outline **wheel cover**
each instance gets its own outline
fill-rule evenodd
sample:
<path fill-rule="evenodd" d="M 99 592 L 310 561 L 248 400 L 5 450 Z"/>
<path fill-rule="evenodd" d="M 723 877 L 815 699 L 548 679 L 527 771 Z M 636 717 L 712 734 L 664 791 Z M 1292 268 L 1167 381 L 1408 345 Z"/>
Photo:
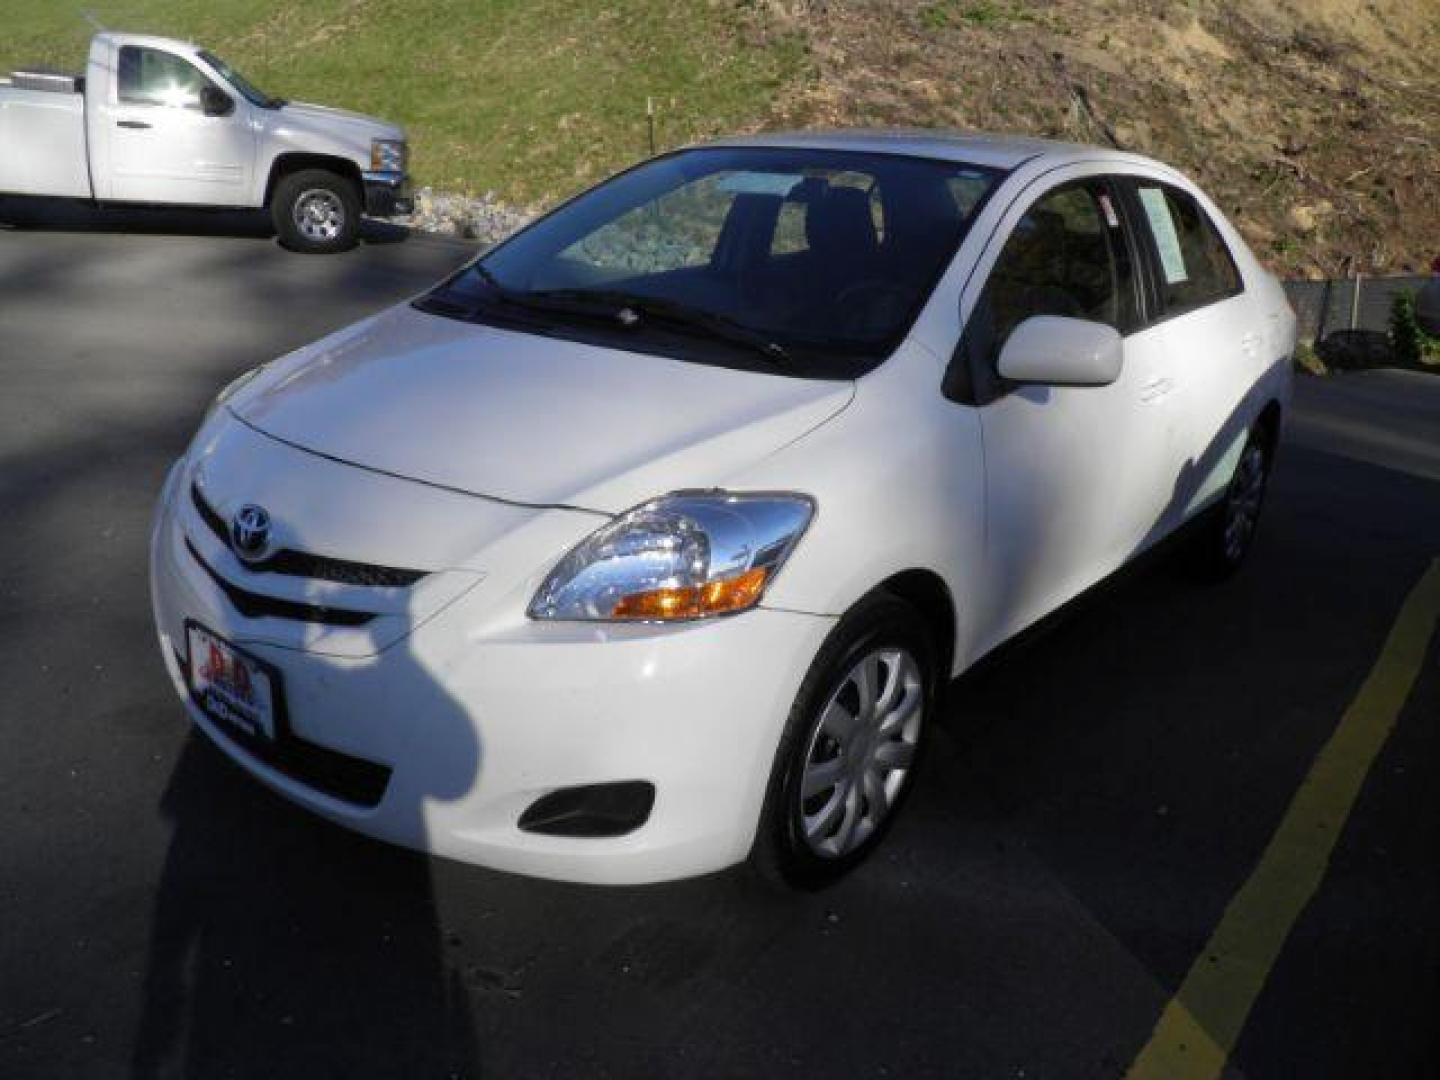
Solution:
<path fill-rule="evenodd" d="M 1253 537 L 1259 516 L 1266 484 L 1266 457 L 1263 448 L 1253 443 L 1246 447 L 1238 464 L 1227 495 L 1223 534 L 1224 554 L 1230 562 L 1238 562 L 1244 555 Z"/>
<path fill-rule="evenodd" d="M 327 242 L 335 240 L 342 233 L 345 223 L 345 208 L 339 197 L 328 189 L 307 189 L 299 195 L 292 206 L 292 218 L 297 229 L 306 239 L 315 242 Z"/>
<path fill-rule="evenodd" d="M 828 699 L 811 732 L 797 798 L 801 831 L 808 849 L 822 858 L 841 858 L 860 847 L 887 817 L 904 787 L 909 781 L 924 717 L 924 685 L 918 663 L 907 650 L 888 646 L 870 651 L 856 662 Z"/>

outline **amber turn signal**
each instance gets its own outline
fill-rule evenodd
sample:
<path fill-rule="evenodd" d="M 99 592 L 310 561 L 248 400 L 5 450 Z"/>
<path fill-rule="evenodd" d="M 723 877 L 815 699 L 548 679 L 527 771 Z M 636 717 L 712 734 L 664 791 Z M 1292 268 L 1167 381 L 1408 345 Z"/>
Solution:
<path fill-rule="evenodd" d="M 758 602 L 768 575 L 768 568 L 755 567 L 735 577 L 695 586 L 656 589 L 623 597 L 613 608 L 610 618 L 638 620 L 666 620 L 691 619 L 743 610 Z"/>

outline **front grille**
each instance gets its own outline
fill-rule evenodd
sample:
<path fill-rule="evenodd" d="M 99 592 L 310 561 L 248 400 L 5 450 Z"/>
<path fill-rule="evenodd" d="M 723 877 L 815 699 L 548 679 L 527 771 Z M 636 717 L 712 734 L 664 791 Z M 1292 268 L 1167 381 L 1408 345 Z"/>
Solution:
<path fill-rule="evenodd" d="M 375 619 L 374 613 L 316 605 L 267 596 L 246 590 L 226 580 L 206 562 L 190 540 L 186 538 L 186 547 L 192 557 L 225 594 L 235 608 L 246 617 L 255 618 L 266 616 L 336 626 L 361 626 Z"/>
<path fill-rule="evenodd" d="M 285 549 L 274 553 L 262 561 L 246 563 L 247 569 L 263 573 L 267 572 L 357 586 L 383 588 L 403 588 L 411 586 L 426 576 L 426 572 L 361 563 Z M 193 503 L 200 517 L 219 540 L 228 546 L 230 542 L 227 528 L 222 518 L 204 498 L 197 485 L 192 484 L 191 492 Z"/>

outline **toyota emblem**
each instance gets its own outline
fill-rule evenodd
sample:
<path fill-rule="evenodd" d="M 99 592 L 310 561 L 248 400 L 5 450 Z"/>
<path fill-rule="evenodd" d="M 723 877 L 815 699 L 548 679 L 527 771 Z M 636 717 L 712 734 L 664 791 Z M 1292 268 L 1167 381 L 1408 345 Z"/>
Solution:
<path fill-rule="evenodd" d="M 250 503 L 241 507 L 234 515 L 231 521 L 230 532 L 232 546 L 237 556 L 248 562 L 255 562 L 263 558 L 269 546 L 271 525 L 270 516 L 264 508 Z"/>

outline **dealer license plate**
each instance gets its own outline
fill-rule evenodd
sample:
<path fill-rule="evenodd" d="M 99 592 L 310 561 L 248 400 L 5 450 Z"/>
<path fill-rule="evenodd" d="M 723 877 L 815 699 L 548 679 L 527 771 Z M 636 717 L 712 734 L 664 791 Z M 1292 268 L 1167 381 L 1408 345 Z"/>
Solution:
<path fill-rule="evenodd" d="M 190 687 L 198 704 L 214 719 L 240 732 L 269 741 L 275 738 L 275 684 L 265 665 L 244 653 L 202 626 L 190 622 L 187 627 Z"/>

